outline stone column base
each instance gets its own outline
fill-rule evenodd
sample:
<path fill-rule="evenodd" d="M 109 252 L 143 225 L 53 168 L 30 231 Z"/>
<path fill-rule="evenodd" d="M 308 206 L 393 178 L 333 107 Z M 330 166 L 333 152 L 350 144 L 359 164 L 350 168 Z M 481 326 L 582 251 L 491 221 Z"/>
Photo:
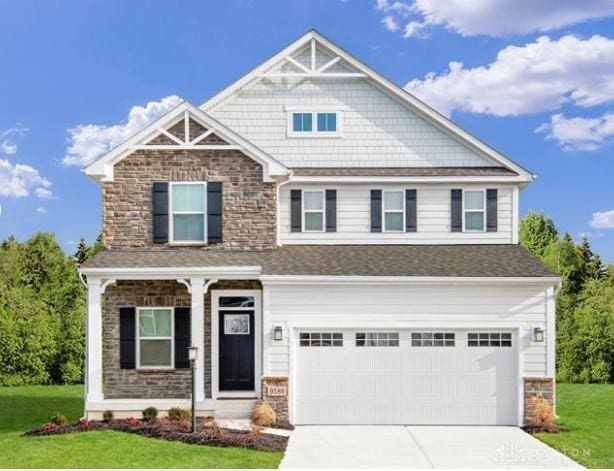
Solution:
<path fill-rule="evenodd" d="M 542 399 L 546 400 L 554 409 L 554 382 L 553 378 L 530 378 L 524 378 L 524 414 L 523 419 L 524 425 L 530 425 L 535 422 L 535 405 L 538 400 Z"/>
<path fill-rule="evenodd" d="M 262 377 L 262 400 L 270 405 L 275 410 L 277 419 L 277 424 L 285 425 L 289 424 L 288 403 L 288 377 Z"/>

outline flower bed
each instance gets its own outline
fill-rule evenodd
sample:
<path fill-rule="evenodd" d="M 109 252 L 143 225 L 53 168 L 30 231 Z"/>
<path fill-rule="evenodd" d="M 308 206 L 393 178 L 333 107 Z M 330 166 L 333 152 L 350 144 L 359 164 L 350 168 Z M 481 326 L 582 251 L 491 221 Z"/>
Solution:
<path fill-rule="evenodd" d="M 199 419 L 196 432 L 191 434 L 191 423 L 184 421 L 176 421 L 164 418 L 147 421 L 134 418 L 129 418 L 124 420 L 96 421 L 81 420 L 72 424 L 58 425 L 51 423 L 44 424 L 37 428 L 25 432 L 24 436 L 30 437 L 71 433 L 88 431 L 113 430 L 137 434 L 149 437 L 173 441 L 179 441 L 190 444 L 208 445 L 224 447 L 235 447 L 266 451 L 284 451 L 288 441 L 287 437 L 261 433 L 256 429 L 248 431 L 238 431 L 221 428 L 211 419 Z"/>

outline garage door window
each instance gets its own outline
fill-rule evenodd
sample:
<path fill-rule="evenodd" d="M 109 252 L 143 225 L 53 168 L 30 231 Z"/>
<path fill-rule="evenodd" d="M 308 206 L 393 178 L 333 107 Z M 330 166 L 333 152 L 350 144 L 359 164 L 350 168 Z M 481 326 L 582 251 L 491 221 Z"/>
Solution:
<path fill-rule="evenodd" d="M 468 333 L 468 347 L 512 347 L 512 333 L 486 332 L 480 332 L 478 333 Z"/>
<path fill-rule="evenodd" d="M 455 347 L 455 334 L 448 332 L 411 332 L 411 347 Z"/>
<path fill-rule="evenodd" d="M 299 345 L 302 347 L 343 347 L 343 334 L 338 332 L 301 332 L 299 335 Z"/>
<path fill-rule="evenodd" d="M 356 333 L 356 347 L 399 347 L 399 333 L 395 332 L 364 332 L 362 333 Z"/>

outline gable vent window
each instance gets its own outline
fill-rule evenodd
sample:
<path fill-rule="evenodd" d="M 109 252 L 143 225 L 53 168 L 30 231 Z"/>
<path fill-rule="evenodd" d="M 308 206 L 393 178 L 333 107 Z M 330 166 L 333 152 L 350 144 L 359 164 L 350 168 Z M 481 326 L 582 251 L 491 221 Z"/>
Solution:
<path fill-rule="evenodd" d="M 341 134 L 341 112 L 327 110 L 321 111 L 298 110 L 300 111 L 290 111 L 288 114 L 288 137 L 339 137 Z"/>
<path fill-rule="evenodd" d="M 483 190 L 465 190 L 463 196 L 463 208 L 464 216 L 463 220 L 464 224 L 464 230 L 468 232 L 481 232 L 485 231 L 485 196 L 486 192 Z"/>
<path fill-rule="evenodd" d="M 206 184 L 203 182 L 174 182 L 170 184 L 170 208 L 171 214 L 169 220 L 170 228 L 171 242 L 180 243 L 202 243 L 206 242 Z"/>

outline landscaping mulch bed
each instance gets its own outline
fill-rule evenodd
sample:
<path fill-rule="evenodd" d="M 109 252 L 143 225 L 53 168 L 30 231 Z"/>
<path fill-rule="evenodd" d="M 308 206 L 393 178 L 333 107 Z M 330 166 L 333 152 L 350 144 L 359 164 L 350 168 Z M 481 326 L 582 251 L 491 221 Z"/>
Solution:
<path fill-rule="evenodd" d="M 23 433 L 26 437 L 53 435 L 89 431 L 112 430 L 172 441 L 179 441 L 190 444 L 245 448 L 262 451 L 284 451 L 288 441 L 287 437 L 261 433 L 256 429 L 249 431 L 230 430 L 217 426 L 212 419 L 199 419 L 196 433 L 190 433 L 190 422 L 179 422 L 164 418 L 148 421 L 132 418 L 123 420 L 99 421 L 81 420 L 75 423 L 60 425 L 49 423 Z"/>

